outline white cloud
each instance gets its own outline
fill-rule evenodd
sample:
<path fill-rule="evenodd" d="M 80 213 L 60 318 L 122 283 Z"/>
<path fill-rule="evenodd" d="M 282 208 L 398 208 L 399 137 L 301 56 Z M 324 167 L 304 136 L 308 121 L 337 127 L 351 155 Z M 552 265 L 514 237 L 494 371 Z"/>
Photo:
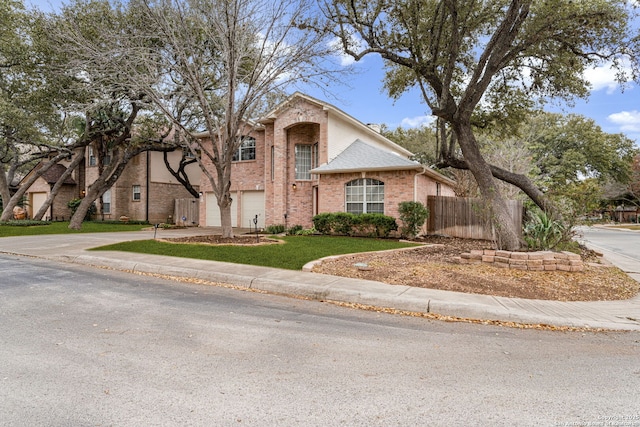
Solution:
<path fill-rule="evenodd" d="M 401 126 L 407 128 L 414 128 L 423 126 L 427 126 L 435 121 L 435 116 L 430 116 L 422 115 L 424 116 L 410 117 L 402 119 Z"/>
<path fill-rule="evenodd" d="M 632 111 L 624 111 L 617 113 L 612 114 L 607 117 L 609 121 L 619 126 L 621 131 L 623 132 L 640 133 L 640 111 L 634 110 Z"/>
<path fill-rule="evenodd" d="M 606 89 L 607 94 L 610 94 L 614 92 L 618 86 L 618 82 L 615 80 L 616 74 L 615 70 L 613 70 L 609 64 L 595 68 L 586 70 L 584 74 L 585 79 L 591 83 L 592 89 L 596 91 Z"/>
<path fill-rule="evenodd" d="M 623 60 L 620 69 L 615 69 L 612 63 L 610 62 L 594 68 L 588 69 L 584 72 L 584 78 L 590 82 L 594 91 L 605 89 L 607 94 L 612 94 L 620 85 L 620 83 L 616 81 L 616 75 L 622 72 L 622 75 L 627 77 L 632 75 L 631 67 L 627 61 Z"/>
<path fill-rule="evenodd" d="M 353 64 L 356 60 L 350 55 L 346 54 L 343 50 L 342 42 L 337 36 L 329 42 L 330 47 L 336 51 L 340 62 L 341 66 L 347 67 Z M 362 40 L 357 38 L 353 34 L 350 38 L 350 43 L 351 49 L 357 52 L 362 49 Z"/>

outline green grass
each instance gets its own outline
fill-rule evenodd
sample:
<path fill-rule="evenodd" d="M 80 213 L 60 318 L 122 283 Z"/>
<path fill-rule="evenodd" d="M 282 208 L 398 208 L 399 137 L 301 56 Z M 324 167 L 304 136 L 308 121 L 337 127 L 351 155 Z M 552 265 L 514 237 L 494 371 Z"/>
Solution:
<path fill-rule="evenodd" d="M 371 251 L 376 251 L 414 246 L 414 244 L 391 240 L 345 237 L 323 236 L 288 236 L 281 239 L 286 243 L 281 244 L 254 246 L 234 246 L 230 245 L 216 246 L 197 244 L 178 244 L 149 240 L 125 242 L 96 248 L 93 250 L 112 250 L 161 255 L 263 266 L 296 270 L 300 270 L 306 263 L 326 256 Z"/>
<path fill-rule="evenodd" d="M 25 225 L 26 223 L 15 222 L 3 223 L 0 224 L 0 237 L 23 236 L 47 234 L 93 233 L 100 232 L 110 232 L 137 231 L 151 226 L 148 224 L 135 224 L 113 223 L 95 221 L 83 222 L 81 230 L 71 230 L 68 228 L 69 222 L 60 222 L 42 223 L 42 225 Z"/>

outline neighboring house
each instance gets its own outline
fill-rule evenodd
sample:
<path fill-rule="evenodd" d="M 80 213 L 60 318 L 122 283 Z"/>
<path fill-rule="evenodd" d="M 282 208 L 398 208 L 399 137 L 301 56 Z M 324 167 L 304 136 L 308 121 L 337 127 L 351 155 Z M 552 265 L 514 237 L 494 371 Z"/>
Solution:
<path fill-rule="evenodd" d="M 81 164 L 64 182 L 52 204 L 43 218 L 45 220 L 69 220 L 72 213 L 67 204 L 70 200 L 80 197 L 81 193 L 81 188 L 85 187 L 84 174 L 84 170 Z M 25 195 L 27 201 L 26 207 L 30 219 L 37 212 L 47 199 L 53 187 L 58 181 L 66 169 L 71 160 L 63 160 L 58 164 L 54 165 L 50 168 L 34 182 Z M 43 165 L 40 163 L 22 179 L 20 185 L 25 181 Z"/>
<path fill-rule="evenodd" d="M 194 197 L 169 172 L 164 163 L 162 152 L 145 152 L 133 158 L 128 164 L 114 185 L 102 196 L 104 212 L 97 215 L 97 219 L 116 220 L 123 216 L 133 220 L 140 220 L 155 223 L 173 222 L 175 200 Z M 57 196 L 45 219 L 60 220 L 69 220 L 71 213 L 66 204 L 72 199 L 85 196 L 88 187 L 98 176 L 97 161 L 90 146 L 82 154 L 86 157 Z M 68 162 L 61 162 L 38 179 L 27 192 L 29 217 L 33 216 L 48 196 L 52 188 Z M 197 190 L 200 179 L 200 169 L 195 162 L 186 169 L 191 181 Z M 169 163 L 176 168 L 182 156 L 180 149 L 168 154 Z M 198 225 L 196 220 L 193 225 Z M 109 162 L 108 157 L 105 162 Z"/>
<path fill-rule="evenodd" d="M 613 221 L 625 223 L 624 222 L 638 223 L 640 216 L 640 207 L 636 206 L 623 205 L 619 205 L 614 209 L 605 210 L 605 211 Z"/>
<path fill-rule="evenodd" d="M 313 215 L 326 212 L 380 213 L 398 218 L 398 204 L 403 201 L 418 201 L 426 205 L 427 195 L 454 196 L 454 181 L 409 159 L 412 153 L 389 140 L 373 129 L 331 105 L 300 93 L 296 93 L 258 122 L 260 126 L 245 141 L 236 154 L 231 173 L 232 227 L 253 227 L 253 218 L 258 217 L 257 227 L 280 224 L 290 227 L 296 224 L 311 228 Z M 216 198 L 207 179 L 203 174 L 200 187 L 204 197 L 200 204 L 201 226 L 220 226 L 220 214 Z M 203 159 L 206 167 L 213 167 Z"/>
<path fill-rule="evenodd" d="M 102 197 L 104 219 L 119 219 L 122 215 L 132 220 L 145 220 L 151 223 L 170 223 L 175 222 L 174 213 L 175 200 L 194 197 L 170 173 L 164 164 L 163 153 L 150 151 L 138 155 L 131 159 L 114 185 Z M 86 183 L 91 184 L 98 176 L 98 169 L 90 147 L 88 147 L 87 154 Z M 196 189 L 200 178 L 200 171 L 199 166 L 195 163 L 187 167 L 187 172 Z M 182 157 L 182 152 L 177 150 L 167 154 L 170 163 L 175 169 Z M 99 212 L 98 219 L 103 218 Z"/>

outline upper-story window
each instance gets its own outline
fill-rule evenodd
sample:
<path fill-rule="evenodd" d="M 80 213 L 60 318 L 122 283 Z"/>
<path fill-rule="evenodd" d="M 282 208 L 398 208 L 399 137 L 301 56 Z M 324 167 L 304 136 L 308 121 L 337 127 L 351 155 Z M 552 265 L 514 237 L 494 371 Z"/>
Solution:
<path fill-rule="evenodd" d="M 256 156 L 256 142 L 255 138 L 251 137 L 243 137 L 242 142 L 240 146 L 233 156 L 232 161 L 238 161 L 255 160 Z"/>
<path fill-rule="evenodd" d="M 97 162 L 97 160 L 94 154 L 94 152 L 93 147 L 89 146 L 88 149 L 89 162 L 89 166 L 96 166 Z"/>
<path fill-rule="evenodd" d="M 318 151 L 318 143 L 311 145 L 307 145 L 297 144 L 295 147 L 295 176 L 296 180 L 311 180 L 311 170 L 318 165 L 319 158 Z"/>
<path fill-rule="evenodd" d="M 183 155 L 184 158 L 189 159 L 195 159 L 196 157 L 196 156 L 192 150 L 187 147 L 183 147 L 182 149 Z"/>
<path fill-rule="evenodd" d="M 384 214 L 384 183 L 378 180 L 367 178 L 362 178 L 348 182 L 345 187 L 345 196 L 346 211 L 354 214 L 367 213 L 379 213 Z"/>
<path fill-rule="evenodd" d="M 89 162 L 89 166 L 96 166 L 97 164 L 97 158 L 95 154 L 92 146 L 89 146 L 88 149 Z M 104 156 L 103 163 L 103 165 L 106 166 L 110 164 L 111 162 L 112 155 L 111 151 Z"/>

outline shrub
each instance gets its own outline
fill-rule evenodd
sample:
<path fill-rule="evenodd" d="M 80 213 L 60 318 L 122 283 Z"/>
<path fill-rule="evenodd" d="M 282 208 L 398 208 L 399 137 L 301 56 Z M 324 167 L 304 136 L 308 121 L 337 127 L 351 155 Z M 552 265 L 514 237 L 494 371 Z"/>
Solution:
<path fill-rule="evenodd" d="M 345 212 L 337 212 L 333 214 L 332 223 L 332 228 L 333 232 L 338 234 L 345 235 L 353 235 L 354 218 L 354 214 L 349 213 Z"/>
<path fill-rule="evenodd" d="M 70 200 L 67 204 L 67 205 L 71 210 L 73 216 L 81 203 L 83 199 L 79 198 L 78 198 Z M 89 221 L 90 220 L 92 216 L 96 215 L 97 211 L 96 204 L 92 203 L 87 211 L 87 212 L 84 219 L 85 221 Z"/>
<path fill-rule="evenodd" d="M 294 225 L 287 230 L 287 234 L 290 235 L 297 235 L 301 233 L 304 228 L 302 225 Z"/>
<path fill-rule="evenodd" d="M 314 228 L 320 233 L 325 235 L 331 233 L 332 226 L 331 221 L 333 214 L 329 213 L 322 213 L 314 216 L 312 220 L 314 224 Z"/>
<path fill-rule="evenodd" d="M 285 226 L 282 224 L 273 224 L 275 225 L 270 225 L 265 228 L 265 233 L 270 234 L 280 234 L 285 232 Z"/>
<path fill-rule="evenodd" d="M 315 230 L 322 234 L 336 234 L 352 236 L 355 235 L 361 235 L 373 237 L 387 237 L 391 232 L 399 229 L 394 218 L 380 214 L 354 214 L 342 212 L 326 213 L 316 215 L 313 219 Z"/>
<path fill-rule="evenodd" d="M 24 220 L 13 220 L 5 222 L 0 222 L 0 225 L 21 226 L 28 227 L 34 226 L 49 225 L 52 223 L 46 221 L 34 220 L 30 220 L 26 219 Z"/>
<path fill-rule="evenodd" d="M 530 250 L 550 250 L 555 248 L 560 245 L 570 241 L 572 236 L 571 227 L 568 227 L 560 221 L 552 218 L 552 217 L 538 208 L 528 213 L 529 218 L 524 227 L 524 238 Z"/>
<path fill-rule="evenodd" d="M 421 202 L 406 201 L 399 203 L 399 210 L 400 220 L 402 221 L 403 225 L 401 229 L 401 235 L 411 238 L 415 237 L 419 233 L 420 229 L 424 224 L 429 215 L 429 211 Z"/>

